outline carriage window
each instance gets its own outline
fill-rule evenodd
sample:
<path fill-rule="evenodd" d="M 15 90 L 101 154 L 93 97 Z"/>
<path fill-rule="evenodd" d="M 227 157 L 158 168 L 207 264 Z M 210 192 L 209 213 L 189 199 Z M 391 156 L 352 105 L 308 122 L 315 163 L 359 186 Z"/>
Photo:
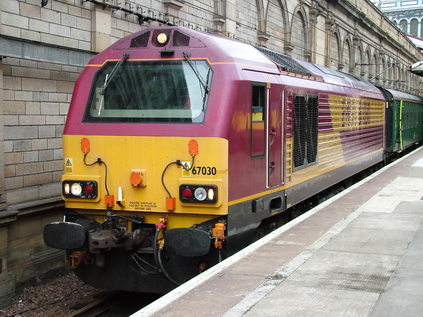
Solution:
<path fill-rule="evenodd" d="M 265 153 L 265 110 L 266 90 L 266 86 L 262 84 L 254 84 L 252 87 L 252 93 L 251 116 L 251 156 L 263 156 Z"/>
<path fill-rule="evenodd" d="M 200 60 L 190 61 L 153 61 L 149 62 L 127 61 L 116 67 L 116 62 L 108 62 L 98 71 L 94 79 L 91 93 L 84 117 L 84 122 L 168 122 L 199 123 L 203 122 L 207 103 L 207 97 L 212 74 L 211 68 L 206 61 Z"/>
<path fill-rule="evenodd" d="M 316 162 L 317 156 L 317 145 L 318 123 L 318 101 L 317 96 L 294 96 L 294 113 L 293 124 L 294 140 L 293 161 L 295 169 L 305 167 Z"/>

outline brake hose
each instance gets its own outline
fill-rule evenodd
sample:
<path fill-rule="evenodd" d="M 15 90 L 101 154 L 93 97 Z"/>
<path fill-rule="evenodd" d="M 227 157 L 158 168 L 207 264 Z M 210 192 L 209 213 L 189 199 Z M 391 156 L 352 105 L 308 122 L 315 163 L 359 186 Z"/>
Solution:
<path fill-rule="evenodd" d="M 163 264 L 161 257 L 161 249 L 158 245 L 158 239 L 159 235 L 162 231 L 162 229 L 156 229 L 156 230 L 153 243 L 153 249 L 154 259 L 156 263 L 156 267 L 158 267 L 160 272 L 171 282 L 177 286 L 181 285 L 179 284 L 181 283 L 176 282 L 168 273 Z"/>

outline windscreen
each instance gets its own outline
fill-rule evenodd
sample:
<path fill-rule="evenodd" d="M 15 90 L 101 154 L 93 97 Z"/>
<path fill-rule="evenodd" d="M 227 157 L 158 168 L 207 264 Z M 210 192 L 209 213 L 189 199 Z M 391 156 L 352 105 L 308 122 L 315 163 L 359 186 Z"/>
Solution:
<path fill-rule="evenodd" d="M 211 68 L 205 60 L 182 60 L 180 61 L 154 61 L 148 62 L 126 61 L 122 63 L 116 62 L 108 62 L 96 74 L 84 118 L 84 122 L 168 122 L 201 123 L 204 119 L 209 81 L 211 77 Z"/>

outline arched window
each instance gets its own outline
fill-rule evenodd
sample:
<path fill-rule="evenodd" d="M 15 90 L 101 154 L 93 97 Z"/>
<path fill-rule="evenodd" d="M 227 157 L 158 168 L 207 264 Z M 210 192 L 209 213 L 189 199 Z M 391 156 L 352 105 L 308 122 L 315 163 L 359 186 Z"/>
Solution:
<path fill-rule="evenodd" d="M 358 47 L 355 53 L 355 58 L 354 73 L 356 76 L 361 77 L 362 75 L 361 73 L 363 61 L 363 55 L 361 47 Z"/>
<path fill-rule="evenodd" d="M 410 23 L 410 35 L 417 37 L 418 35 L 418 20 L 416 19 L 412 19 Z"/>
<path fill-rule="evenodd" d="M 392 87 L 396 89 L 397 88 L 398 88 L 399 70 L 397 65 L 396 64 L 392 64 L 394 65 L 393 70 L 393 77 L 391 78 L 392 80 Z"/>
<path fill-rule="evenodd" d="M 371 58 L 370 51 L 368 50 L 365 55 L 365 64 L 363 68 L 365 72 L 364 78 L 368 80 L 370 79 L 371 75 Z"/>
<path fill-rule="evenodd" d="M 291 42 L 293 46 L 292 56 L 301 59 L 305 59 L 305 52 L 307 41 L 307 33 L 305 20 L 303 16 L 299 11 L 294 16 L 292 21 L 292 25 Z"/>
<path fill-rule="evenodd" d="M 378 78 L 378 71 L 379 69 L 378 64 L 378 60 L 376 56 L 377 55 L 373 55 L 373 56 L 370 67 L 370 76 L 369 80 L 373 82 L 377 82 Z"/>
<path fill-rule="evenodd" d="M 405 71 L 404 69 L 406 68 L 402 65 L 401 64 L 400 77 L 400 84 L 401 90 L 402 90 L 406 89 L 405 80 Z"/>
<path fill-rule="evenodd" d="M 399 26 L 401 30 L 405 33 L 409 32 L 408 31 L 408 23 L 404 18 L 402 21 L 401 19 Z"/>
<path fill-rule="evenodd" d="M 392 82 L 393 74 L 393 66 L 390 61 L 389 61 L 387 65 L 388 68 L 387 73 L 387 86 L 391 88 L 392 88 L 393 80 Z"/>
<path fill-rule="evenodd" d="M 343 51 L 343 55 L 342 62 L 344 65 L 343 71 L 347 73 L 349 73 L 352 71 L 353 71 L 351 63 L 351 59 L 352 55 L 351 52 L 351 48 L 349 40 L 347 39 L 344 43 Z"/>
<path fill-rule="evenodd" d="M 283 52 L 284 44 L 286 40 L 286 33 L 287 33 L 285 17 L 286 11 L 281 2 L 277 0 L 271 0 L 268 6 L 266 19 L 267 21 L 266 32 L 271 36 L 267 44 L 267 47 L 276 51 Z"/>
<path fill-rule="evenodd" d="M 334 69 L 338 70 L 338 66 L 340 62 L 339 55 L 339 38 L 337 33 L 335 32 L 334 32 L 331 37 L 330 44 L 330 52 L 331 62 L 330 67 Z"/>
<path fill-rule="evenodd" d="M 385 72 L 386 68 L 385 60 L 386 59 L 382 58 L 381 63 L 379 70 L 379 78 L 380 82 L 384 85 L 385 84 L 386 76 Z"/>

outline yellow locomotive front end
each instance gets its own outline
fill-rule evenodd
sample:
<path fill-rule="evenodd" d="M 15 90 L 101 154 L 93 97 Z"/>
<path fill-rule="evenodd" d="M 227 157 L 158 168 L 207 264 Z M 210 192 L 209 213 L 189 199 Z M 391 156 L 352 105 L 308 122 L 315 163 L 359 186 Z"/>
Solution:
<path fill-rule="evenodd" d="M 154 223 L 165 214 L 169 215 L 168 226 L 172 227 L 192 225 L 200 220 L 209 220 L 210 216 L 227 215 L 227 140 L 219 138 L 160 137 L 128 136 L 82 136 L 64 135 L 65 160 L 65 171 L 62 192 L 67 208 L 76 209 L 88 209 L 92 212 L 106 210 L 126 214 L 143 216 L 148 223 Z M 194 193 L 196 187 L 206 189 L 207 195 L 196 200 Z M 85 189 L 88 195 L 84 195 L 84 182 L 95 183 L 93 188 L 89 187 Z M 193 191 L 192 197 L 183 189 L 192 187 Z M 72 185 L 82 188 L 75 190 L 76 196 L 72 192 Z"/>
<path fill-rule="evenodd" d="M 217 261 L 225 238 L 226 217 L 228 209 L 228 150 L 227 139 L 207 137 L 192 138 L 183 137 L 64 135 L 64 172 L 62 179 L 62 194 L 68 213 L 64 222 L 47 225 L 44 234 L 46 243 L 53 247 L 67 250 L 70 263 L 80 277 L 88 283 L 101 288 L 160 292 L 165 291 L 203 270 Z M 123 283 L 109 280 L 105 282 L 97 275 L 101 272 L 118 271 L 129 281 Z M 160 283 L 152 285 L 157 278 Z M 167 281 L 160 280 L 163 276 Z"/>

